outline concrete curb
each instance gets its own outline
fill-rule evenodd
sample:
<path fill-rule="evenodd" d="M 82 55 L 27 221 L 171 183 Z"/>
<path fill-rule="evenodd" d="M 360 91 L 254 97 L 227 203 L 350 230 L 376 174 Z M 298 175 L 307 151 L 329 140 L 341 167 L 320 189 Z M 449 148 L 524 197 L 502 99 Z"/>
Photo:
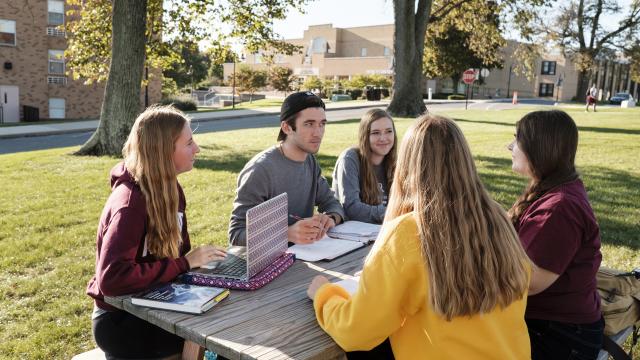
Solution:
<path fill-rule="evenodd" d="M 27 132 L 8 134 L 0 134 L 0 139 L 7 139 L 29 137 L 36 137 L 63 134 L 83 133 L 96 130 L 97 126 L 88 126 L 86 127 L 71 129 L 62 129 L 45 131 Z M 264 111 L 266 112 L 261 112 L 239 115 L 232 114 L 209 118 L 195 119 L 191 120 L 196 123 L 233 119 L 265 116 L 278 115 L 281 111 Z M 389 105 L 384 103 L 378 103 L 367 105 L 363 104 L 343 107 L 327 108 L 326 111 L 348 110 L 384 106 Z M 25 127 L 32 126 L 30 125 L 22 125 Z M 0 132 L 2 132 L 2 128 L 0 128 Z"/>

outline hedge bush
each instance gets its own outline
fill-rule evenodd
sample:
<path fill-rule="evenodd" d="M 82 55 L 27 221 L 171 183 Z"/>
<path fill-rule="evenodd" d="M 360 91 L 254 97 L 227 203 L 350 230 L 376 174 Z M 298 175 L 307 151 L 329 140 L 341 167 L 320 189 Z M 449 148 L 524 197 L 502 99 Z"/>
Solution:
<path fill-rule="evenodd" d="M 182 111 L 197 111 L 197 103 L 193 100 L 189 98 L 165 98 L 160 101 L 160 104 L 164 105 L 168 105 L 172 104 L 178 109 Z"/>
<path fill-rule="evenodd" d="M 465 95 L 455 94 L 453 95 L 451 95 L 447 96 L 447 99 L 450 100 L 465 100 L 466 98 L 466 96 Z"/>
<path fill-rule="evenodd" d="M 348 91 L 347 89 L 347 94 L 349 94 L 351 96 L 352 100 L 356 100 L 362 97 L 363 94 L 363 90 L 361 89 L 349 89 Z"/>

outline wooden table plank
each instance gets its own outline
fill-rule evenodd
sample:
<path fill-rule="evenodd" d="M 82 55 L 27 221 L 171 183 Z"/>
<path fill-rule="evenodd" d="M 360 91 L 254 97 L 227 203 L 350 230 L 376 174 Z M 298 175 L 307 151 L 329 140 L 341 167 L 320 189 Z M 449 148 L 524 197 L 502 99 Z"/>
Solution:
<path fill-rule="evenodd" d="M 159 310 L 132 305 L 129 297 L 104 298 L 108 303 L 125 310 L 164 329 L 231 359 L 257 359 L 264 360 L 293 358 L 298 359 L 341 359 L 345 354 L 325 332 L 318 326 L 311 301 L 306 295 L 306 290 L 311 280 L 315 275 L 322 274 L 334 281 L 352 274 L 362 268 L 363 261 L 371 247 L 366 247 L 329 262 L 321 262 L 311 263 L 296 261 L 291 267 L 275 280 L 261 289 L 254 291 L 244 291 L 232 290 L 230 296 L 205 314 L 195 315 Z"/>

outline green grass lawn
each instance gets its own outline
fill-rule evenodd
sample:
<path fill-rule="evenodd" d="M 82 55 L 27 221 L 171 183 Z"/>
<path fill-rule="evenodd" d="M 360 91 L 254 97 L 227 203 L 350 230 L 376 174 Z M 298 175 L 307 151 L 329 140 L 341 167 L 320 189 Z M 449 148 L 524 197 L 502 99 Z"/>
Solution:
<path fill-rule="evenodd" d="M 94 270 L 96 228 L 102 207 L 109 194 L 108 171 L 119 159 L 107 157 L 77 157 L 69 155 L 75 148 L 0 155 L 0 178 L 4 180 L 0 197 L 0 317 L 0 359 L 36 359 L 69 358 L 73 355 L 95 347 L 91 335 L 90 315 L 93 301 L 83 292 Z M 581 109 L 568 109 L 581 130 L 577 162 L 601 227 L 603 246 L 603 265 L 623 269 L 640 266 L 640 110 L 604 109 L 596 113 L 586 113 Z M 226 231 L 238 172 L 254 154 L 275 143 L 277 127 L 195 135 L 202 149 L 193 171 L 179 177 L 187 195 L 189 223 L 192 240 L 195 244 L 226 243 Z M 525 186 L 525 180 L 510 171 L 511 160 L 506 145 L 513 139 L 514 123 L 526 112 L 522 110 L 504 111 L 452 111 L 443 113 L 456 119 L 467 137 L 483 180 L 494 197 L 507 208 Z M 330 177 L 337 157 L 341 151 L 356 142 L 357 120 L 329 123 L 319 157 L 325 176 Z M 401 136 L 413 120 L 397 118 L 397 128 Z"/>
<path fill-rule="evenodd" d="M 255 100 L 252 102 L 247 102 L 237 103 L 235 107 L 236 110 L 245 109 L 252 109 L 268 107 L 279 107 L 282 105 L 283 99 L 261 99 L 259 100 Z M 199 106 L 197 112 L 219 111 L 223 111 L 232 110 L 232 106 L 228 106 L 223 108 Z M 341 101 L 338 103 L 347 103 L 351 104 L 366 103 L 366 100 L 351 100 L 349 101 Z M 322 100 L 327 104 L 332 103 L 329 99 Z"/>

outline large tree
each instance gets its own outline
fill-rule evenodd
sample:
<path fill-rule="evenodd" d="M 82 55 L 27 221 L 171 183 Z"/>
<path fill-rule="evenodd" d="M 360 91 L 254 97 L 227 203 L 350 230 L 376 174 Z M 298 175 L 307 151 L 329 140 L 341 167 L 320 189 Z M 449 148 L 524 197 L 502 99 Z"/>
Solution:
<path fill-rule="evenodd" d="M 180 59 L 179 54 L 163 40 L 163 36 L 187 38 L 195 42 L 209 37 L 214 48 L 227 49 L 228 39 L 241 39 L 246 49 L 253 51 L 266 47 L 274 48 L 283 53 L 291 53 L 298 48 L 287 43 L 277 37 L 273 31 L 273 20 L 284 18 L 290 8 L 301 10 L 306 0 L 230 0 L 223 2 L 212 0 L 66 0 L 71 9 L 68 18 L 69 45 L 67 50 L 68 68 L 75 78 L 84 78 L 87 82 L 107 80 L 98 129 L 77 153 L 83 155 L 119 155 L 135 117 L 141 111 L 140 92 L 145 67 L 161 69 Z M 219 24 L 215 28 L 209 24 Z"/>
<path fill-rule="evenodd" d="M 269 83 L 275 90 L 279 91 L 283 91 L 285 95 L 293 90 L 293 85 L 296 80 L 296 78 L 293 73 L 293 70 L 287 67 L 275 66 L 270 69 L 269 74 Z"/>
<path fill-rule="evenodd" d="M 207 78 L 209 69 L 211 65 L 211 60 L 209 56 L 200 51 L 197 44 L 193 41 L 189 40 L 175 40 L 171 42 L 171 48 L 177 50 L 181 56 L 181 61 L 175 62 L 169 67 L 164 69 L 163 76 L 173 79 L 179 88 L 183 88 L 189 86 L 194 86 Z"/>
<path fill-rule="evenodd" d="M 453 11 L 444 19 L 438 23 L 431 25 L 427 31 L 424 56 L 424 74 L 428 77 L 450 77 L 454 85 L 454 92 L 457 92 L 457 86 L 465 70 L 469 68 L 501 68 L 503 61 L 499 50 L 507 44 L 500 31 L 497 13 L 493 3 L 472 13 L 468 12 L 464 5 Z"/>
<path fill-rule="evenodd" d="M 625 55 L 629 58 L 630 62 L 630 74 L 632 81 L 637 82 L 635 83 L 640 83 L 640 44 L 635 44 L 637 45 L 633 46 L 626 51 Z"/>
<path fill-rule="evenodd" d="M 437 0 L 393 0 L 395 25 L 394 38 L 394 65 L 395 75 L 392 100 L 388 108 L 392 115 L 412 117 L 423 113 L 426 109 L 422 98 L 423 90 L 421 85 L 422 81 L 423 60 L 426 30 L 430 25 L 441 21 L 456 11 L 461 9 L 465 11 L 461 16 L 471 16 L 483 12 L 488 8 L 493 8 L 497 16 L 503 17 L 508 20 L 504 22 L 518 28 L 523 36 L 528 36 L 529 28 L 527 24 L 538 6 L 545 4 L 550 0 L 497 0 L 493 1 L 477 0 L 457 0 L 453 1 Z M 469 29 L 472 23 L 468 23 L 462 29 Z"/>
<path fill-rule="evenodd" d="M 564 1 L 549 15 L 554 19 L 550 22 L 544 17 L 538 20 L 540 37 L 539 41 L 544 42 L 549 39 L 563 50 L 564 54 L 573 60 L 579 73 L 576 98 L 584 100 L 589 83 L 593 81 L 593 70 L 596 66 L 598 60 L 613 57 L 617 53 L 621 54 L 630 52 L 639 43 L 640 23 L 640 0 L 633 0 L 625 7 L 621 6 L 620 2 L 616 0 L 574 0 L 570 1 Z M 616 23 L 610 20 L 612 16 L 617 16 L 620 20 Z"/>
<path fill-rule="evenodd" d="M 244 92 L 248 92 L 250 95 L 250 103 L 252 102 L 252 98 L 254 93 L 267 85 L 267 81 L 268 75 L 266 70 L 254 69 L 246 65 L 241 65 L 238 72 L 234 74 L 236 77 L 236 81 L 239 91 Z"/>

